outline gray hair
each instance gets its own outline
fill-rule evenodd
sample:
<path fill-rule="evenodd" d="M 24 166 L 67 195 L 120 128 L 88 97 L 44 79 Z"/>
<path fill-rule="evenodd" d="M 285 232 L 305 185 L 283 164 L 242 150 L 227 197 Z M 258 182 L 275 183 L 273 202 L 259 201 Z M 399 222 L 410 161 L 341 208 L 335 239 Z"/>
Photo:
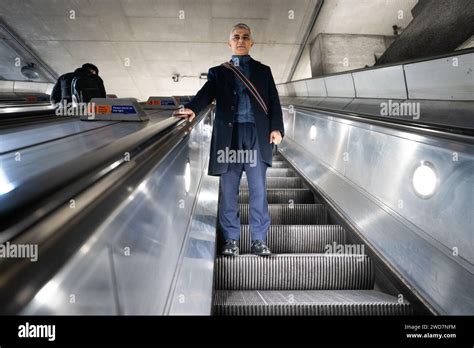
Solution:
<path fill-rule="evenodd" d="M 237 29 L 244 29 L 249 31 L 250 38 L 251 36 L 251 30 L 249 26 L 243 23 L 239 23 L 235 25 L 234 26 L 230 33 L 230 38 L 232 38 L 233 31 Z"/>

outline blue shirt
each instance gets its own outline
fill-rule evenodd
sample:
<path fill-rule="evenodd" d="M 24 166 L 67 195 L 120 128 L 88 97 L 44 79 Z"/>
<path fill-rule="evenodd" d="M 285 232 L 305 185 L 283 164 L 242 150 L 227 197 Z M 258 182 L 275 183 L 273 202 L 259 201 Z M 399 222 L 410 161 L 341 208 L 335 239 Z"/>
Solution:
<path fill-rule="evenodd" d="M 245 123 L 243 122 L 255 123 L 254 113 L 251 107 L 250 99 L 250 95 L 248 90 L 239 78 L 235 75 L 236 97 L 236 108 L 234 116 L 234 121 L 238 123 Z M 250 55 L 232 55 L 232 62 L 248 79 L 250 74 L 250 69 L 249 62 L 251 58 Z"/>

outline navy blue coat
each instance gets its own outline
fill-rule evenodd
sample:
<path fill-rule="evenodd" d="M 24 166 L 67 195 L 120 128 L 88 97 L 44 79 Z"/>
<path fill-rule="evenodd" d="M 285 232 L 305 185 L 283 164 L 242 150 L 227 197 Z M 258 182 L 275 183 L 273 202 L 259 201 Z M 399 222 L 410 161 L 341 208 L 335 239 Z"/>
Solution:
<path fill-rule="evenodd" d="M 183 106 L 190 109 L 197 115 L 216 99 L 216 109 L 211 142 L 211 147 L 208 174 L 216 176 L 226 172 L 229 163 L 219 163 L 216 158 L 219 150 L 225 151 L 226 147 L 231 148 L 233 121 L 236 105 L 236 100 L 235 96 L 236 90 L 234 73 L 223 66 L 216 66 L 209 69 L 206 83 L 188 104 Z M 252 59 L 249 62 L 250 72 L 249 79 L 256 87 L 267 106 L 269 113 L 267 117 L 264 112 L 253 96 L 249 96 L 252 109 L 255 113 L 255 118 L 261 159 L 271 167 L 273 144 L 268 143 L 271 131 L 278 130 L 284 137 L 284 128 L 281 107 L 278 94 L 270 67 Z"/>

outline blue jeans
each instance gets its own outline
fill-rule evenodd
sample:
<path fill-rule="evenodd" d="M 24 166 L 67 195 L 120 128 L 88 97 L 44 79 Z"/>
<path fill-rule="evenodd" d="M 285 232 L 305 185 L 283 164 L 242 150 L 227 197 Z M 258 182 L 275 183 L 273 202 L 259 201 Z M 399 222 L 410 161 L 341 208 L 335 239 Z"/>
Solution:
<path fill-rule="evenodd" d="M 219 222 L 221 226 L 225 240 L 230 239 L 240 240 L 240 222 L 238 198 L 240 182 L 244 169 L 247 177 L 249 194 L 249 221 L 251 236 L 251 240 L 265 240 L 271 222 L 268 207 L 266 188 L 266 176 L 267 164 L 261 161 L 260 157 L 256 126 L 254 123 L 234 123 L 231 147 L 228 155 L 221 158 L 227 160 L 229 164 L 227 172 L 222 174 L 220 180 L 220 187 L 221 191 L 219 211 Z"/>

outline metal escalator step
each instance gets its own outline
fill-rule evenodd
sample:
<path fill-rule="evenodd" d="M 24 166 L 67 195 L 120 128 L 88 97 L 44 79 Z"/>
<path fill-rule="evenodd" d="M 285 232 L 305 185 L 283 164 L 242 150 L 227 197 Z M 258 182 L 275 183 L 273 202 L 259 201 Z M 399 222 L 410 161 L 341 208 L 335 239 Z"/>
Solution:
<path fill-rule="evenodd" d="M 260 257 L 253 255 L 242 255 L 235 257 L 218 256 L 215 261 L 214 274 L 216 290 L 327 290 L 336 289 L 340 290 L 353 289 L 372 289 L 374 285 L 374 265 L 370 258 L 365 255 L 331 254 L 279 254 L 266 257 Z"/>
<path fill-rule="evenodd" d="M 269 204 L 287 204 L 291 203 L 296 204 L 310 204 L 315 203 L 314 194 L 308 189 L 267 189 L 267 199 Z M 249 203 L 249 191 L 244 189 L 245 190 L 240 190 L 239 197 L 239 203 Z"/>
<path fill-rule="evenodd" d="M 334 290 L 330 291 L 324 290 L 296 291 L 289 290 L 283 291 L 237 291 L 219 290 L 214 292 L 213 307 L 214 315 L 319 315 L 323 316 L 340 315 L 398 315 L 413 315 L 411 305 L 407 302 L 399 303 L 398 298 L 375 290 Z"/>
<path fill-rule="evenodd" d="M 267 181 L 267 188 L 305 188 L 305 187 L 301 178 L 299 177 L 268 177 L 266 181 Z M 240 187 L 246 189 L 244 188 L 248 188 L 248 184 L 247 179 L 244 175 L 241 180 Z"/>
<path fill-rule="evenodd" d="M 323 225 L 327 224 L 327 211 L 325 206 L 321 204 L 269 204 L 268 206 L 272 224 L 279 225 L 297 224 L 304 225 Z M 240 204 L 240 220 L 241 224 L 249 224 L 249 204 Z"/>
<path fill-rule="evenodd" d="M 345 244 L 345 231 L 342 226 L 338 225 L 271 225 L 268 231 L 267 238 L 267 244 L 273 253 L 324 253 L 328 245 L 333 245 L 333 243 L 341 244 Z M 240 253 L 245 254 L 250 253 L 250 248 L 251 238 L 249 225 L 241 225 L 240 249 Z"/>
<path fill-rule="evenodd" d="M 272 167 L 270 168 L 287 168 L 289 167 L 287 162 L 285 161 L 274 161 L 273 159 L 272 163 Z"/>
<path fill-rule="evenodd" d="M 267 177 L 294 177 L 297 175 L 296 174 L 292 169 L 288 168 L 277 168 L 269 167 L 266 173 Z M 244 176 L 246 176 L 246 172 L 244 170 L 243 175 Z"/>
<path fill-rule="evenodd" d="M 278 154 L 274 155 L 273 155 L 272 159 L 275 161 L 283 161 L 284 159 L 282 155 Z"/>

